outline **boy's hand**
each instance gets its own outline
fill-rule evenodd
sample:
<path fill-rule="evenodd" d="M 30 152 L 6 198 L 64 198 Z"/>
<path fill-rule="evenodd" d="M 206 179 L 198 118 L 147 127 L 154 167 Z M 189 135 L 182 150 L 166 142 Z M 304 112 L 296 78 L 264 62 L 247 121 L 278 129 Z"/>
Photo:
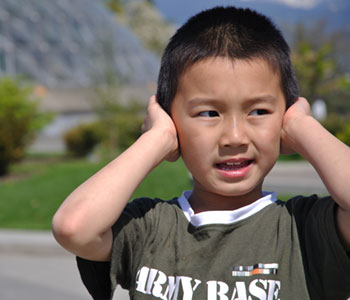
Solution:
<path fill-rule="evenodd" d="M 350 176 L 350 170 L 348 167 L 350 164 L 350 148 L 335 137 L 330 133 L 316 120 L 311 115 L 310 104 L 303 98 L 299 98 L 286 112 L 284 116 L 281 134 L 281 153 L 288 153 L 292 150 L 300 154 L 311 163 L 319 175 L 331 196 L 338 206 L 336 215 L 338 231 L 345 248 L 348 252 L 350 249 L 350 187 L 348 183 Z"/>
<path fill-rule="evenodd" d="M 291 154 L 296 152 L 299 153 L 298 145 L 296 139 L 300 136 L 298 132 L 300 130 L 309 130 L 301 126 L 303 122 L 306 118 L 312 117 L 311 109 L 309 104 L 305 98 L 299 97 L 295 103 L 291 106 L 288 109 L 285 113 L 283 120 L 281 135 L 281 154 Z"/>
<path fill-rule="evenodd" d="M 164 155 L 164 159 L 170 161 L 176 161 L 180 156 L 178 144 L 177 133 L 176 128 L 171 118 L 162 108 L 158 103 L 155 96 L 150 96 L 149 103 L 146 116 L 144 122 L 142 126 L 142 132 L 157 132 L 160 134 L 159 145 L 160 147 L 164 142 L 164 149 L 165 153 Z"/>
<path fill-rule="evenodd" d="M 116 158 L 78 187 L 74 192 L 69 195 L 55 215 L 53 222 L 53 231 L 58 242 L 64 247 L 76 255 L 91 260 L 109 260 L 111 255 L 113 240 L 112 226 L 119 218 L 128 202 L 137 188 L 148 174 L 160 163 L 165 159 L 175 161 L 179 156 L 178 149 L 177 132 L 174 124 L 166 112 L 162 109 L 153 95 L 149 101 L 148 112 L 143 127 L 144 134 L 140 137 L 127 149 Z"/>

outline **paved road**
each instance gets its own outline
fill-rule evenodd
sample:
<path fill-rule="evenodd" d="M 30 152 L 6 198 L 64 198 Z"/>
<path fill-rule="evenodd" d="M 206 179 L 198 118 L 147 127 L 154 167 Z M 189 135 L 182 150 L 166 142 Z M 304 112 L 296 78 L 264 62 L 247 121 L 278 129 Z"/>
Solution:
<path fill-rule="evenodd" d="M 73 266 L 74 262 L 71 257 L 62 256 L 30 255 L 3 253 L 0 256 L 0 298 L 6 300 L 14 300 L 25 299 L 29 300 L 46 299 L 67 299 L 78 300 L 89 299 L 88 295 L 80 285 L 78 276 Z"/>
<path fill-rule="evenodd" d="M 77 300 L 91 299 L 80 279 L 78 271 L 76 267 L 74 256 L 70 254 L 57 245 L 50 232 L 34 232 L 3 230 L 0 233 L 0 300 L 60 300 L 64 299 Z M 118 288 L 113 299 L 124 300 L 129 299 L 128 292 Z"/>
<path fill-rule="evenodd" d="M 74 257 L 57 245 L 50 232 L 40 232 L 8 231 L 0 230 L 0 300 L 44 300 L 49 299 L 53 300 L 64 299 L 76 300 L 91 299 L 80 280 L 76 266 Z M 274 168 L 266 180 L 264 185 L 264 189 L 277 191 L 278 194 L 310 194 L 315 193 L 326 194 L 327 192 L 321 181 L 316 173 L 310 165 L 304 162 L 296 163 L 278 163 Z M 125 300 L 129 299 L 127 292 L 119 289 L 116 292 L 114 299 Z"/>
<path fill-rule="evenodd" d="M 284 195 L 310 195 L 315 193 L 319 195 L 327 195 L 329 194 L 323 183 L 318 175 L 312 166 L 308 162 L 304 161 L 299 161 L 295 162 L 278 162 L 271 171 L 265 179 L 264 184 L 264 190 L 271 191 L 275 191 L 279 194 Z"/>

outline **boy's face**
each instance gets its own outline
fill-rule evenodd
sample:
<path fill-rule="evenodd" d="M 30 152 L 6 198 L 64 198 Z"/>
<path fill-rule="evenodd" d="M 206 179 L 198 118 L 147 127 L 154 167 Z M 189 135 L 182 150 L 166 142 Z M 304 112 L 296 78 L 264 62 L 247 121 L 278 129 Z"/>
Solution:
<path fill-rule="evenodd" d="M 266 62 L 259 59 L 233 61 L 219 57 L 205 60 L 190 67 L 180 79 L 177 92 L 171 108 L 171 114 L 177 129 L 182 157 L 194 180 L 193 192 L 190 201 L 195 211 L 222 209 L 234 209 L 249 204 L 261 197 L 263 179 L 272 168 L 279 154 L 280 146 L 280 136 L 283 117 L 285 110 L 285 101 L 278 74 L 274 73 Z"/>

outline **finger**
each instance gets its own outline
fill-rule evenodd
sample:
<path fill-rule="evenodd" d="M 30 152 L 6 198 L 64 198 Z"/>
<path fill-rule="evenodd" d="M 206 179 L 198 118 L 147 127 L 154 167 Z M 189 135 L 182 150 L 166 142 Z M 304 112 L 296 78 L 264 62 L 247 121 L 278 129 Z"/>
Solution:
<path fill-rule="evenodd" d="M 147 123 L 148 123 L 146 119 L 145 119 L 141 127 L 141 133 L 145 133 L 148 129 L 148 127 Z"/>
<path fill-rule="evenodd" d="M 153 95 L 149 98 L 148 103 L 147 112 L 143 123 L 141 127 L 141 132 L 144 133 L 150 129 L 150 119 L 151 109 L 152 105 L 156 102 L 155 96 Z"/>
<path fill-rule="evenodd" d="M 147 112 L 148 117 L 151 119 L 153 118 L 155 113 L 156 113 L 159 105 L 156 100 L 156 97 L 154 95 L 149 98 L 149 102 Z"/>
<path fill-rule="evenodd" d="M 156 97 L 157 96 L 153 95 L 150 97 L 150 101 L 153 102 L 157 102 Z"/>
<path fill-rule="evenodd" d="M 296 102 L 297 103 L 300 105 L 307 106 L 309 105 L 309 103 L 306 98 L 303 97 L 299 97 Z"/>
<path fill-rule="evenodd" d="M 145 133 L 148 129 L 148 127 L 145 123 L 147 122 L 145 120 L 141 127 L 141 133 Z"/>
<path fill-rule="evenodd" d="M 149 99 L 149 107 L 153 105 L 157 102 L 156 100 L 156 96 L 154 95 L 152 95 Z"/>
<path fill-rule="evenodd" d="M 155 95 L 152 95 L 148 100 L 147 112 L 148 110 L 149 112 L 150 107 L 156 102 Z"/>
<path fill-rule="evenodd" d="M 297 102 L 300 108 L 302 108 L 302 109 L 306 114 L 311 115 L 312 115 L 311 108 L 309 103 L 306 98 L 302 97 L 299 97 Z"/>

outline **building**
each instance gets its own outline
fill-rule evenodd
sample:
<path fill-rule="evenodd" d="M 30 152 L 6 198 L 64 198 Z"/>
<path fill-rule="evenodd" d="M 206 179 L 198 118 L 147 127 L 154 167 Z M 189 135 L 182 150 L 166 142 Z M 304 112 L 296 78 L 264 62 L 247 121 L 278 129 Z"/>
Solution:
<path fill-rule="evenodd" d="M 122 93 L 124 99 L 139 97 L 147 97 L 154 91 L 156 78 L 159 67 L 159 59 L 145 49 L 139 39 L 127 28 L 106 8 L 102 1 L 92 0 L 63 0 L 53 1 L 31 0 L 0 0 L 0 76 L 22 76 L 37 85 L 37 91 L 42 99 L 42 109 L 54 112 L 57 116 L 52 124 L 39 137 L 40 142 L 35 149 L 40 150 L 60 150 L 63 146 L 60 137 L 67 128 L 83 121 L 90 120 L 93 116 L 90 97 L 93 87 L 104 81 L 106 74 L 114 74 L 125 88 Z"/>

